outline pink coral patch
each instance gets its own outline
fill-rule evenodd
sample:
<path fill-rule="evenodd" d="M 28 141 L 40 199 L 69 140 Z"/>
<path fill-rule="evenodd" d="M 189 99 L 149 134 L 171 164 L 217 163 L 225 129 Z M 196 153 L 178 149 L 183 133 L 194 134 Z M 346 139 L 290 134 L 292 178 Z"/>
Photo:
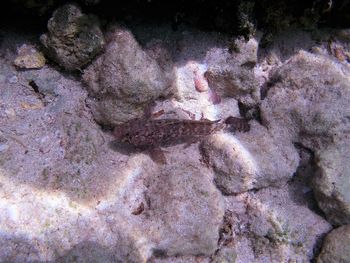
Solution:
<path fill-rule="evenodd" d="M 198 73 L 197 72 L 195 73 L 194 82 L 196 90 L 200 92 L 204 92 L 208 91 L 209 88 L 207 80 L 202 76 Z"/>

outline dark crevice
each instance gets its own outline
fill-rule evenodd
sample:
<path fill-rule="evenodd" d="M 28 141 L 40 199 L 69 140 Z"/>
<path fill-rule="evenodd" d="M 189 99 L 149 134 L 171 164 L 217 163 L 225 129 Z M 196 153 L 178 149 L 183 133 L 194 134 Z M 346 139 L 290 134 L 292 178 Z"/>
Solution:
<path fill-rule="evenodd" d="M 288 183 L 289 182 L 286 182 L 282 184 L 281 183 L 278 185 L 270 185 L 260 186 L 259 188 L 255 187 L 250 189 L 246 191 L 245 192 L 245 193 L 256 194 L 263 190 L 268 189 L 281 189 L 285 187 Z"/>
<path fill-rule="evenodd" d="M 239 66 L 244 67 L 251 70 L 256 66 L 256 61 L 248 61 L 244 63 Z"/>
<path fill-rule="evenodd" d="M 233 212 L 227 209 L 224 214 L 221 225 L 219 229 L 219 238 L 217 244 L 217 248 L 216 250 L 211 257 L 211 260 L 214 261 L 215 256 L 218 255 L 222 247 L 226 247 L 232 245 L 234 241 L 233 237 L 233 233 L 234 219 L 233 221 L 234 214 Z"/>
<path fill-rule="evenodd" d="M 28 83 L 28 85 L 32 88 L 36 95 L 38 99 L 42 102 L 44 106 L 46 106 L 50 103 L 49 102 L 46 97 L 46 95 L 42 92 L 41 92 L 39 87 L 34 80 L 30 80 Z"/>
<path fill-rule="evenodd" d="M 166 258 L 167 256 L 167 252 L 165 250 L 161 249 L 153 249 L 152 252 L 153 252 L 153 256 L 157 258 Z"/>
<path fill-rule="evenodd" d="M 306 146 L 299 142 L 294 142 L 294 145 L 298 152 L 300 157 L 300 162 L 295 174 L 292 179 L 288 183 L 291 185 L 295 185 L 295 189 L 293 189 L 291 196 L 295 198 L 292 200 L 299 204 L 307 206 L 310 210 L 324 218 L 326 218 L 324 213 L 319 207 L 315 198 L 314 192 L 312 188 L 312 182 L 318 171 L 318 167 L 316 163 L 314 151 Z M 304 189 L 310 189 L 304 192 L 300 192 L 300 189 Z"/>
<path fill-rule="evenodd" d="M 28 84 L 33 88 L 34 92 L 38 94 L 39 96 L 44 98 L 45 96 L 45 94 L 44 94 L 39 91 L 39 87 L 38 86 L 34 80 L 30 80 Z"/>
<path fill-rule="evenodd" d="M 103 132 L 111 132 L 115 129 L 114 128 L 112 125 L 103 124 L 101 123 L 97 123 L 97 124 L 101 129 Z"/>
<path fill-rule="evenodd" d="M 224 214 L 223 221 L 221 226 L 219 230 L 219 236 L 218 245 L 219 247 L 228 245 L 230 243 L 233 241 L 233 224 L 234 226 L 233 217 L 233 212 L 229 210 L 226 210 Z"/>
<path fill-rule="evenodd" d="M 260 90 L 260 94 L 261 100 L 264 100 L 267 96 L 268 92 L 270 89 L 271 88 L 277 84 L 277 83 L 282 81 L 282 79 L 281 75 L 277 74 L 275 75 L 274 75 L 266 82 L 264 84 L 261 88 Z"/>
<path fill-rule="evenodd" d="M 258 121 L 262 126 L 263 124 L 261 116 L 260 108 L 258 105 L 252 106 L 248 106 L 243 103 L 239 101 L 238 100 L 238 104 L 240 115 L 243 116 L 245 119 L 250 120 L 254 120 Z"/>
<path fill-rule="evenodd" d="M 314 245 L 313 249 L 313 253 L 314 257 L 310 260 L 311 263 L 315 263 L 317 262 L 317 258 L 321 251 L 324 241 L 324 240 L 328 233 L 325 233 L 318 237 Z"/>

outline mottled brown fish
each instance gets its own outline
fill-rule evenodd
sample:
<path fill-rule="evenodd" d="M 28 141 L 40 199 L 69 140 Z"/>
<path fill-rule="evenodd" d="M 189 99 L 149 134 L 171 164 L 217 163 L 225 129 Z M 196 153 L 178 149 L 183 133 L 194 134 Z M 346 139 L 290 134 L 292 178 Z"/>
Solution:
<path fill-rule="evenodd" d="M 243 119 L 234 117 L 229 117 L 223 122 L 220 120 L 213 121 L 207 120 L 190 120 L 168 119 L 134 119 L 122 124 L 116 126 L 113 132 L 114 136 L 118 142 L 126 143 L 143 150 L 150 150 L 153 155 L 157 155 L 157 158 L 164 159 L 158 162 L 164 163 L 166 158 L 162 156 L 161 147 L 185 142 L 190 143 L 201 140 L 202 138 L 220 130 L 227 128 L 233 131 L 240 131 L 245 132 L 249 131 L 250 127 L 247 121 Z"/>

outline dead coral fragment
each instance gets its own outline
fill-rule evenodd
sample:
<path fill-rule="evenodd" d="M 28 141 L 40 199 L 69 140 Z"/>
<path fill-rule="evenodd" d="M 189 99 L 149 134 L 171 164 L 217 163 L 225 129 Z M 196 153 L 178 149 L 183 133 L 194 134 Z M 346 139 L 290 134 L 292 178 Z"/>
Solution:
<path fill-rule="evenodd" d="M 14 65 L 18 67 L 18 68 L 27 69 L 37 69 L 42 68 L 45 64 L 45 59 L 44 55 L 33 46 L 31 45 L 23 44 L 18 50 L 18 55 L 14 61 Z"/>

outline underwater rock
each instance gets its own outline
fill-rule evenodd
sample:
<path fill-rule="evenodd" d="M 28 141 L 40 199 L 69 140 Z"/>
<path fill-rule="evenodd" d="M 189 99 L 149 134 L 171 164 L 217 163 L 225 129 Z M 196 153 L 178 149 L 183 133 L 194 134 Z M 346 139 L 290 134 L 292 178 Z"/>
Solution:
<path fill-rule="evenodd" d="M 320 160 L 318 163 L 321 173 L 312 183 L 320 206 L 332 223 L 337 224 L 349 223 L 350 200 L 347 193 L 350 186 L 349 175 L 344 167 L 347 162 L 348 151 L 343 148 L 339 150 L 336 145 L 348 144 L 349 140 L 348 135 L 350 128 L 350 122 L 348 117 L 350 113 L 348 105 L 350 104 L 350 83 L 346 75 L 350 73 L 348 69 L 329 57 L 321 55 L 316 55 L 301 51 L 276 71 L 272 77 L 275 81 L 271 83 L 261 107 L 261 116 L 263 122 L 272 133 L 278 133 L 291 143 L 297 142 L 314 152 Z M 336 192 L 338 198 L 332 198 Z M 332 202 L 327 205 L 328 200 Z M 333 178 L 338 178 L 335 182 Z"/>
<path fill-rule="evenodd" d="M 97 59 L 85 70 L 83 78 L 86 84 L 91 98 L 90 103 L 93 114 L 97 122 L 110 125 L 125 121 L 140 115 L 143 107 L 153 102 L 160 97 L 165 97 L 171 94 L 172 82 L 173 77 L 171 72 L 163 71 L 161 66 L 142 49 L 133 36 L 130 31 L 115 26 L 111 31 L 107 37 L 108 41 L 104 54 Z"/>
<path fill-rule="evenodd" d="M 86 15 L 82 13 L 79 7 L 75 4 L 66 4 L 55 11 L 48 22 L 48 33 L 44 34 L 40 37 L 41 42 L 45 48 L 48 56 L 68 71 L 79 70 L 91 61 L 96 55 L 102 51 L 104 44 L 104 38 L 99 26 L 97 18 L 91 15 Z"/>
<path fill-rule="evenodd" d="M 214 168 L 215 174 L 215 182 L 224 194 L 235 194 L 244 192 L 253 189 L 259 189 L 263 187 L 274 186 L 282 186 L 292 177 L 296 170 L 299 162 L 299 157 L 297 152 L 294 147 L 280 137 L 270 133 L 267 129 L 255 122 L 251 122 L 251 130 L 247 133 L 238 133 L 234 136 L 227 134 L 217 134 L 212 136 L 202 144 L 202 152 L 208 164 Z"/>
<path fill-rule="evenodd" d="M 252 38 L 247 42 L 241 39 L 232 40 L 231 46 L 232 44 L 236 50 L 231 52 L 221 49 L 214 49 L 207 53 L 206 59 L 208 64 L 208 69 L 205 75 L 210 87 L 216 91 L 220 96 L 227 97 L 232 97 L 247 106 L 252 106 L 258 103 L 260 98 L 259 91 L 259 83 L 257 78 L 254 73 L 254 68 L 257 62 L 257 55 L 258 43 L 256 39 Z"/>
<path fill-rule="evenodd" d="M 45 64 L 45 59 L 44 55 L 33 46 L 31 45 L 23 44 L 18 50 L 18 56 L 16 57 L 13 64 L 19 68 L 28 69 L 35 69 L 42 68 Z"/>
<path fill-rule="evenodd" d="M 350 225 L 345 225 L 331 231 L 326 237 L 323 243 L 321 252 L 317 258 L 317 263 L 340 262 L 350 262 Z"/>

